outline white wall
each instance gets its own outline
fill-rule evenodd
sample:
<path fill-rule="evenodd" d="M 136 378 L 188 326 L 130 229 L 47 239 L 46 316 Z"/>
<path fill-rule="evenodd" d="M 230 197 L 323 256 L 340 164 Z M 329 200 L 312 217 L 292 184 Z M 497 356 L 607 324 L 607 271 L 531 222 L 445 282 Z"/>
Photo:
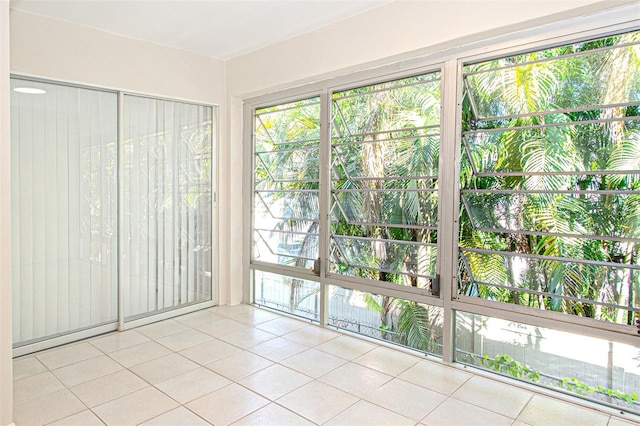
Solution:
<path fill-rule="evenodd" d="M 223 104 L 225 95 L 225 69 L 224 62 L 204 56 L 124 37 L 75 24 L 52 19 L 11 9 L 11 72 L 32 75 L 67 81 L 96 85 L 103 87 L 119 89 L 210 103 Z"/>
<path fill-rule="evenodd" d="M 11 320 L 12 316 L 11 273 L 11 235 L 10 216 L 11 212 L 10 159 L 9 72 L 9 1 L 0 1 L 0 425 L 7 425 L 12 423 L 12 389 L 13 385 L 12 364 L 12 327 Z"/>
<path fill-rule="evenodd" d="M 393 59 L 413 57 L 436 49 L 440 50 L 570 17 L 635 2 L 631 0 L 432 0 L 412 1 L 400 0 L 318 30 L 248 54 L 229 60 L 227 66 L 229 96 L 241 96 L 261 94 L 271 90 L 325 78 L 368 66 L 376 61 L 383 63 Z"/>

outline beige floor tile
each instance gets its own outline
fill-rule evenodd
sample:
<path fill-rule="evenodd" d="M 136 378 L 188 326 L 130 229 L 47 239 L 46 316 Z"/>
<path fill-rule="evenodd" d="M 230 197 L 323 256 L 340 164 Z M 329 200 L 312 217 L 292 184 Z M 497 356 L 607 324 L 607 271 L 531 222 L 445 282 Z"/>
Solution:
<path fill-rule="evenodd" d="M 49 426 L 102 426 L 105 424 L 95 415 L 91 411 L 87 410 L 70 416 L 49 424 Z"/>
<path fill-rule="evenodd" d="M 513 419 L 507 417 L 479 407 L 452 398 L 448 398 L 423 419 L 422 423 L 429 426 L 508 426 L 512 424 Z"/>
<path fill-rule="evenodd" d="M 156 342 L 176 352 L 205 342 L 214 339 L 209 335 L 193 329 L 187 330 L 157 339 Z"/>
<path fill-rule="evenodd" d="M 179 407 L 145 422 L 140 425 L 147 426 L 206 426 L 211 424 L 187 409 L 183 407 Z"/>
<path fill-rule="evenodd" d="M 419 357 L 384 347 L 379 347 L 353 360 L 353 362 L 384 373 L 389 375 L 396 376 L 400 374 L 420 361 Z"/>
<path fill-rule="evenodd" d="M 20 404 L 30 400 L 36 399 L 48 394 L 54 393 L 65 389 L 65 387 L 50 371 L 36 375 L 14 381 L 13 390 L 14 404 Z"/>
<path fill-rule="evenodd" d="M 135 330 L 129 330 L 121 332 L 115 332 L 104 337 L 93 339 L 89 342 L 98 349 L 107 354 L 141 344 L 149 341 L 149 338 L 141 334 Z"/>
<path fill-rule="evenodd" d="M 446 396 L 436 392 L 410 383 L 396 378 L 367 394 L 365 399 L 375 404 L 418 422 L 433 410 L 446 399 Z"/>
<path fill-rule="evenodd" d="M 187 404 L 186 407 L 209 422 L 217 426 L 224 426 L 232 423 L 268 404 L 268 400 L 241 386 L 235 383 L 208 394 Z"/>
<path fill-rule="evenodd" d="M 276 364 L 242 379 L 238 383 L 271 400 L 275 400 L 288 393 L 304 385 L 312 380 L 310 377 L 280 365 Z"/>
<path fill-rule="evenodd" d="M 323 344 L 340 336 L 340 334 L 334 331 L 330 330 L 314 325 L 310 325 L 298 329 L 282 336 L 282 337 L 305 345 L 311 347 Z"/>
<path fill-rule="evenodd" d="M 255 325 L 259 324 L 275 319 L 282 317 L 277 314 L 261 309 L 256 308 L 250 311 L 239 313 L 231 313 L 225 314 L 230 318 L 247 325 Z"/>
<path fill-rule="evenodd" d="M 243 349 L 247 349 L 254 346 L 272 339 L 276 337 L 276 335 L 257 329 L 255 327 L 251 327 L 237 332 L 224 335 L 220 337 L 220 340 L 226 341 L 226 342 Z"/>
<path fill-rule="evenodd" d="M 533 394 L 518 388 L 486 378 L 475 376 L 468 380 L 454 392 L 451 396 L 456 399 L 476 405 L 514 419 L 518 416 L 527 403 L 532 398 Z"/>
<path fill-rule="evenodd" d="M 47 372 L 48 370 L 37 358 L 33 356 L 18 358 L 13 360 L 13 380 L 15 381 L 40 374 Z"/>
<path fill-rule="evenodd" d="M 352 360 L 376 348 L 378 346 L 371 343 L 349 336 L 341 336 L 315 347 L 317 349 L 348 360 Z"/>
<path fill-rule="evenodd" d="M 105 355 L 93 358 L 60 368 L 52 371 L 52 372 L 65 386 L 69 387 L 110 374 L 123 369 L 121 365 Z"/>
<path fill-rule="evenodd" d="M 201 365 L 206 365 L 218 360 L 242 352 L 239 348 L 217 339 L 213 339 L 204 343 L 191 347 L 180 352 L 181 355 Z"/>
<path fill-rule="evenodd" d="M 129 368 L 135 365 L 143 363 L 172 353 L 171 350 L 153 341 L 144 343 L 121 350 L 109 354 L 110 357 L 127 368 Z"/>
<path fill-rule="evenodd" d="M 323 383 L 317 381 L 313 381 L 279 399 L 277 403 L 315 423 L 321 424 L 327 421 L 357 402 L 358 398 L 350 394 Z"/>
<path fill-rule="evenodd" d="M 131 371 L 151 384 L 155 384 L 192 370 L 196 369 L 200 366 L 192 361 L 176 353 L 171 354 L 131 367 Z"/>
<path fill-rule="evenodd" d="M 211 323 L 222 319 L 225 317 L 215 314 L 208 310 L 202 310 L 195 312 L 191 313 L 174 318 L 177 321 L 185 325 L 190 327 L 195 328 L 199 326 Z"/>
<path fill-rule="evenodd" d="M 361 400 L 328 421 L 325 425 L 330 426 L 342 426 L 346 425 L 353 426 L 370 426 L 374 424 L 377 426 L 413 426 L 416 422 L 406 417 L 366 401 Z"/>
<path fill-rule="evenodd" d="M 279 318 L 264 322 L 255 326 L 264 331 L 280 336 L 299 329 L 308 325 L 309 324 L 302 321 L 289 318 L 285 317 L 279 317 Z"/>
<path fill-rule="evenodd" d="M 18 426 L 30 426 L 47 424 L 87 410 L 86 406 L 68 390 L 65 389 L 60 391 L 42 396 L 38 398 L 30 400 L 26 402 L 14 405 L 14 423 Z"/>
<path fill-rule="evenodd" d="M 88 343 L 84 342 L 82 343 L 76 344 L 53 349 L 36 355 L 36 358 L 49 369 L 52 370 L 92 358 L 103 355 L 103 353 Z"/>
<path fill-rule="evenodd" d="M 196 328 L 198 330 L 205 333 L 217 338 L 226 335 L 248 329 L 250 326 L 228 318 L 224 318 L 214 322 L 201 325 Z"/>
<path fill-rule="evenodd" d="M 176 376 L 154 385 L 159 389 L 180 403 L 184 404 L 232 383 L 231 381 L 212 371 L 203 367 L 198 368 Z"/>
<path fill-rule="evenodd" d="M 173 400 L 160 391 L 152 387 L 148 387 L 135 392 L 121 397 L 93 408 L 93 412 L 104 422 L 108 425 L 126 426 L 127 425 L 136 425 L 164 413 L 176 408 L 179 405 Z"/>
<path fill-rule="evenodd" d="M 268 367 L 274 364 L 274 363 L 264 358 L 246 351 L 238 353 L 206 365 L 207 368 L 231 380 L 235 381 Z"/>
<path fill-rule="evenodd" d="M 134 330 L 142 334 L 151 339 L 157 339 L 173 334 L 191 329 L 184 324 L 173 319 L 169 319 L 139 327 Z"/>
<path fill-rule="evenodd" d="M 123 370 L 69 388 L 84 404 L 91 408 L 128 394 L 132 393 L 149 386 L 149 384 L 128 370 Z"/>
<path fill-rule="evenodd" d="M 604 414 L 562 401 L 539 395 L 534 395 L 522 411 L 517 420 L 533 425 L 557 425 L 606 426 L 610 417 Z"/>
<path fill-rule="evenodd" d="M 347 362 L 346 360 L 315 349 L 310 349 L 292 356 L 282 361 L 281 364 L 295 370 L 314 378 L 317 378 L 339 367 Z"/>
<path fill-rule="evenodd" d="M 256 308 L 250 305 L 246 304 L 238 304 L 233 306 L 225 305 L 220 305 L 207 309 L 207 311 L 220 315 L 226 316 L 230 316 L 237 315 L 254 311 Z"/>
<path fill-rule="evenodd" d="M 385 374 L 360 365 L 352 363 L 348 363 L 319 378 L 318 380 L 362 398 L 370 392 L 375 390 L 384 384 L 390 381 L 393 377 Z"/>
<path fill-rule="evenodd" d="M 459 370 L 455 368 L 442 365 L 429 361 L 420 361 L 420 362 L 399 375 L 398 378 L 438 392 L 447 395 L 452 393 L 467 380 L 473 375 Z"/>
<path fill-rule="evenodd" d="M 271 426 L 275 425 L 282 426 L 313 426 L 313 423 L 277 404 L 272 403 L 233 423 L 233 426 Z"/>
<path fill-rule="evenodd" d="M 308 349 L 308 347 L 304 345 L 279 337 L 275 338 L 250 348 L 249 351 L 263 357 L 275 362 L 278 362 L 289 357 Z"/>

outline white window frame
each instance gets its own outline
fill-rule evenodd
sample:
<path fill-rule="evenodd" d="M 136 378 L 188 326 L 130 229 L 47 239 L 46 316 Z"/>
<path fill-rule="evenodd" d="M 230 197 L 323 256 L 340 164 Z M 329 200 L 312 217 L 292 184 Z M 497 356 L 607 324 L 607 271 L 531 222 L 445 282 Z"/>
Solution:
<path fill-rule="evenodd" d="M 320 282 L 321 294 L 320 326 L 327 326 L 327 285 L 336 285 L 351 289 L 391 296 L 442 307 L 444 311 L 443 361 L 451 364 L 454 360 L 454 323 L 456 310 L 530 324 L 634 345 L 638 343 L 638 336 L 633 327 L 559 313 L 532 309 L 457 295 L 458 229 L 458 216 L 460 212 L 460 195 L 459 180 L 461 149 L 462 68 L 465 63 L 484 61 L 523 52 L 540 50 L 592 38 L 598 38 L 640 29 L 640 19 L 634 17 L 634 10 L 629 6 L 567 21 L 562 21 L 443 51 L 429 51 L 422 56 L 292 89 L 250 98 L 244 99 L 244 177 L 246 190 L 244 194 L 244 264 L 243 301 L 251 304 L 253 300 L 251 278 L 253 269 L 288 275 Z M 328 276 L 324 266 L 319 278 L 313 275 L 250 262 L 252 240 L 253 142 L 253 115 L 256 108 L 321 95 L 321 165 L 327 168 L 330 151 L 329 105 L 331 92 L 429 72 L 437 69 L 442 71 L 439 200 L 438 268 L 440 276 L 440 297 L 436 298 L 399 288 L 382 287 L 371 282 L 351 277 Z M 329 175 L 326 169 L 323 177 L 321 171 L 321 220 L 328 218 Z M 320 254 L 327 257 L 328 231 L 320 232 Z"/>

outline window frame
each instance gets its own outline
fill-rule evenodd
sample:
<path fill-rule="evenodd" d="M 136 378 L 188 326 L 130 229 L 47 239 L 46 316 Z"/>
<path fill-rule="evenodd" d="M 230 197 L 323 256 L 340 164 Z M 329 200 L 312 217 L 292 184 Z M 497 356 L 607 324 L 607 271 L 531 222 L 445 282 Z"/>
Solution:
<path fill-rule="evenodd" d="M 221 105 L 211 102 L 122 89 L 74 82 L 62 79 L 43 77 L 16 72 L 10 74 L 10 78 L 37 83 L 44 83 L 116 94 L 117 98 L 116 110 L 117 128 L 117 166 L 116 175 L 117 197 L 116 255 L 118 266 L 116 273 L 118 289 L 117 295 L 118 314 L 116 320 L 89 328 L 83 328 L 60 334 L 53 335 L 22 345 L 13 347 L 12 352 L 13 357 L 21 356 L 113 331 L 122 331 L 182 315 L 202 309 L 215 306 L 219 303 L 220 285 L 220 270 L 219 251 L 221 239 L 220 234 L 218 198 L 220 187 L 221 167 L 220 163 L 221 131 Z M 124 96 L 134 96 L 156 100 L 202 106 L 212 108 L 212 129 L 211 188 L 212 193 L 211 202 L 212 222 L 211 231 L 212 235 L 211 256 L 211 299 L 183 305 L 172 309 L 155 311 L 150 315 L 138 318 L 125 318 L 124 314 L 122 269 L 120 265 L 120 249 L 124 216 L 121 206 L 123 202 L 123 180 L 119 169 L 124 162 L 123 138 L 124 134 Z"/>
<path fill-rule="evenodd" d="M 631 326 L 610 323 L 588 318 L 575 317 L 560 313 L 536 310 L 457 295 L 458 230 L 460 209 L 460 178 L 462 95 L 463 67 L 468 64 L 565 45 L 588 39 L 599 38 L 640 29 L 640 19 L 632 19 L 620 9 L 591 16 L 577 19 L 568 26 L 565 22 L 558 22 L 518 32 L 495 37 L 461 47 L 430 50 L 421 57 L 410 57 L 391 64 L 367 64 L 362 67 L 374 67 L 299 87 L 244 99 L 244 123 L 251 123 L 256 108 L 303 98 L 312 95 L 321 97 L 321 122 L 325 128 L 321 132 L 321 156 L 328 156 L 327 147 L 330 102 L 332 93 L 436 70 L 440 70 L 442 83 L 441 104 L 440 170 L 438 256 L 438 271 L 441 277 L 439 298 L 434 298 L 406 289 L 387 288 L 363 279 L 326 274 L 326 264 L 321 277 L 283 270 L 279 272 L 321 282 L 321 291 L 329 284 L 347 288 L 403 298 L 445 308 L 444 322 L 445 344 L 449 343 L 443 353 L 443 361 L 453 362 L 453 318 L 457 310 L 509 320 L 538 324 L 545 327 L 637 345 L 637 335 Z M 254 268 L 276 273 L 280 269 L 250 261 L 248 254 L 249 238 L 245 240 L 245 279 L 243 283 L 243 299 L 245 303 L 252 303 L 251 273 Z M 253 126 L 245 126 L 244 138 L 245 154 L 245 179 L 252 184 L 253 156 L 252 136 Z M 245 234 L 251 235 L 252 200 L 250 191 L 245 191 Z M 320 314 L 320 325 L 326 325 L 326 303 Z M 328 256 L 326 241 L 320 251 L 323 257 Z M 325 181 L 322 193 L 327 192 L 330 186 Z"/>

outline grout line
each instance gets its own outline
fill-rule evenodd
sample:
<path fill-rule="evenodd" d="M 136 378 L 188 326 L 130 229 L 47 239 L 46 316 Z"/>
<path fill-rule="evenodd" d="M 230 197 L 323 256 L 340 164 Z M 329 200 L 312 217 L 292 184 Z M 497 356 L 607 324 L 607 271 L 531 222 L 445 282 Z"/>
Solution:
<path fill-rule="evenodd" d="M 282 405 L 277 401 L 314 382 L 339 390 L 353 396 L 358 400 L 333 416 L 327 422 L 351 408 L 359 402 L 364 401 L 401 416 L 410 418 L 403 414 L 366 399 L 366 393 L 361 397 L 350 392 L 322 381 L 321 378 L 349 364 L 360 367 L 369 369 L 377 373 L 392 377 L 380 385 L 378 389 L 394 380 L 403 380 L 398 377 L 418 365 L 423 361 L 433 363 L 433 361 L 411 352 L 401 350 L 354 336 L 349 333 L 339 333 L 328 340 L 317 343 L 302 343 L 286 337 L 302 330 L 310 324 L 303 323 L 301 327 L 289 331 L 281 335 L 275 335 L 271 338 L 257 343 L 246 348 L 237 346 L 223 338 L 252 329 L 258 331 L 273 334 L 258 327 L 268 322 L 284 319 L 289 320 L 297 320 L 286 316 L 280 316 L 257 323 L 248 324 L 237 319 L 245 315 L 251 315 L 257 308 L 246 309 L 241 312 L 232 311 L 233 308 L 228 308 L 225 313 L 209 308 L 200 312 L 210 312 L 224 319 L 229 319 L 248 327 L 236 332 L 227 333 L 220 337 L 210 335 L 197 328 L 208 324 L 214 324 L 221 319 L 217 319 L 194 326 L 178 321 L 176 321 L 187 329 L 154 338 L 138 332 L 142 336 L 150 340 L 107 353 L 93 344 L 97 341 L 118 334 L 101 335 L 72 344 L 50 349 L 46 351 L 24 357 L 16 358 L 16 361 L 31 358 L 47 370 L 42 372 L 23 377 L 15 382 L 47 373 L 53 376 L 64 388 L 59 391 L 67 390 L 72 395 L 79 400 L 86 410 L 102 420 L 93 410 L 95 408 L 140 391 L 149 388 L 159 392 L 177 404 L 178 406 L 145 421 L 148 421 L 161 416 L 180 407 L 184 407 L 189 412 L 206 421 L 201 416 L 189 409 L 186 405 L 198 399 L 235 384 L 269 401 L 268 404 L 245 415 L 241 419 L 245 418 L 266 407 L 273 404 L 308 420 L 312 422 L 301 414 L 297 413 Z M 238 353 L 231 354 L 204 364 L 191 360 L 200 368 L 204 368 L 229 381 L 230 383 L 212 391 L 208 392 L 182 404 L 147 380 L 135 373 L 131 368 L 151 362 L 173 354 L 185 357 L 179 352 L 214 341 L 218 341 L 234 347 L 245 353 L 264 359 L 271 364 L 236 379 L 232 379 L 207 367 L 228 358 L 235 357 Z M 110 400 L 101 403 L 92 408 L 88 407 L 72 389 L 73 387 L 104 378 L 123 371 L 127 371 L 143 381 L 147 385 L 141 389 L 132 390 Z M 616 416 L 591 407 L 587 407 L 582 404 L 569 401 L 539 392 L 535 389 L 515 385 L 511 382 L 507 382 L 466 368 L 454 367 L 456 371 L 464 372 L 469 375 L 447 395 L 430 388 L 411 382 L 406 382 L 443 396 L 443 400 L 437 404 L 421 419 L 415 422 L 416 425 L 423 421 L 444 403 L 449 400 L 458 401 L 478 407 L 495 414 L 510 418 L 511 417 L 488 409 L 468 401 L 459 399 L 453 396 L 462 386 L 474 377 L 481 377 L 518 388 L 531 394 L 521 409 L 515 417 L 514 422 L 518 420 L 535 395 L 550 398 L 557 401 L 568 403 L 579 409 L 608 416 L 609 421 L 614 418 L 626 421 L 635 421 L 635 416 L 630 415 L 626 417 Z M 274 400 L 240 383 L 244 379 L 267 369 L 275 365 L 282 367 L 304 376 L 310 381 L 299 386 L 278 397 Z M 99 356 L 104 356 L 122 366 L 123 370 L 116 371 L 109 374 L 88 380 L 73 386 L 68 387 L 53 374 L 54 370 L 67 367 L 93 359 Z M 287 366 L 282 363 L 292 358 L 312 349 L 341 360 L 341 364 L 328 370 L 316 378 L 306 373 Z M 390 374 L 357 362 L 381 348 L 387 348 L 395 351 L 403 356 L 415 356 L 415 362 L 395 374 Z M 56 351 L 81 345 L 88 342 L 90 348 L 97 350 L 101 355 L 79 360 L 52 370 L 38 358 L 38 354 L 52 353 Z M 150 342 L 154 343 L 170 351 L 169 353 L 149 359 L 131 366 L 127 367 L 110 356 L 123 350 L 131 349 Z M 274 340 L 280 338 L 292 343 L 304 346 L 304 350 L 274 361 L 250 350 L 255 347 Z M 346 337 L 355 341 L 364 342 L 372 346 L 355 357 L 348 359 L 325 350 L 329 347 L 320 348 L 324 345 Z M 165 346 L 157 341 L 187 330 L 194 330 L 207 335 L 211 339 L 177 350 Z M 159 383 L 175 378 L 193 371 L 194 369 L 189 370 L 165 379 Z M 449 368 L 453 366 L 436 363 L 435 364 L 444 368 Z M 71 417 L 80 413 L 75 413 L 55 421 Z M 160 321 L 156 327 L 162 328 Z M 185 317 L 193 314 L 182 315 Z M 233 318 L 228 315 L 237 317 Z"/>

